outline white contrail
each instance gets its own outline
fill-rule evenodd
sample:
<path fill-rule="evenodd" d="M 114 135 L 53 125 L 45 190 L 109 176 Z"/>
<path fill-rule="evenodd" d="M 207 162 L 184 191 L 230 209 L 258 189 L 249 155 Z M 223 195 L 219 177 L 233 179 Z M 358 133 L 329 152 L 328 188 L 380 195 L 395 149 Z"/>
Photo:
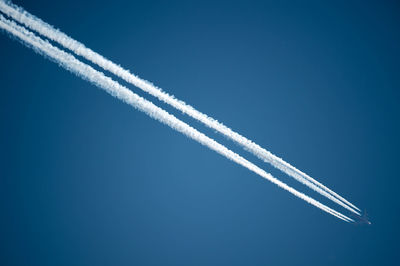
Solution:
<path fill-rule="evenodd" d="M 198 131 L 152 103 L 134 93 L 127 88 L 84 63 L 83 63 L 70 54 L 63 51 L 38 37 L 33 33 L 18 25 L 14 22 L 6 19 L 0 14 L 0 28 L 6 31 L 26 45 L 42 55 L 49 58 L 57 63 L 62 67 L 97 86 L 103 89 L 110 94 L 148 115 L 153 118 L 205 146 L 257 174 L 291 193 L 299 198 L 332 215 L 347 222 L 353 222 L 352 219 L 328 207 L 308 196 L 290 187 L 263 170 L 209 137 Z"/>
<path fill-rule="evenodd" d="M 48 38 L 60 44 L 66 48 L 119 77 L 161 100 L 222 134 L 235 142 L 260 159 L 272 165 L 317 192 L 345 208 L 359 215 L 361 210 L 333 191 L 301 171 L 250 140 L 235 132 L 216 120 L 198 111 L 191 106 L 169 94 L 147 81 L 142 79 L 86 47 L 81 43 L 73 39 L 40 19 L 20 8 L 10 3 L 5 3 L 4 0 L 0 0 L 0 10 L 20 23 Z"/>

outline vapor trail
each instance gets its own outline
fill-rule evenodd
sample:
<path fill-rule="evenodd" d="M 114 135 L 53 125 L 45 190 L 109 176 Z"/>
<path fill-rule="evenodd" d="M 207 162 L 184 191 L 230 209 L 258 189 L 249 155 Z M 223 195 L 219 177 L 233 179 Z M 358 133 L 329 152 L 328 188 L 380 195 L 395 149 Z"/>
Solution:
<path fill-rule="evenodd" d="M 354 213 L 359 214 L 360 209 L 330 189 L 311 177 L 255 143 L 241 135 L 214 119 L 200 112 L 184 102 L 165 92 L 151 83 L 138 77 L 127 70 L 98 54 L 72 38 L 19 7 L 9 3 L 5 3 L 4 0 L 0 0 L 0 10 L 20 23 L 24 25 L 79 55 L 137 87 L 179 110 L 222 134 L 236 143 L 246 150 L 265 162 L 269 163 L 273 166 L 322 195 Z"/>
<path fill-rule="evenodd" d="M 67 70 L 103 89 L 108 93 L 150 116 L 151 117 L 192 139 L 225 157 L 257 174 L 296 196 L 301 199 L 330 214 L 347 222 L 352 222 L 353 220 L 346 216 L 328 207 L 308 196 L 290 187 L 263 170 L 209 137 L 198 131 L 152 103 L 134 93 L 127 88 L 86 64 L 78 60 L 70 54 L 63 51 L 38 37 L 33 33 L 0 15 L 0 28 L 7 32 L 19 40 L 27 46 L 32 48 L 38 53 L 54 61 Z"/>

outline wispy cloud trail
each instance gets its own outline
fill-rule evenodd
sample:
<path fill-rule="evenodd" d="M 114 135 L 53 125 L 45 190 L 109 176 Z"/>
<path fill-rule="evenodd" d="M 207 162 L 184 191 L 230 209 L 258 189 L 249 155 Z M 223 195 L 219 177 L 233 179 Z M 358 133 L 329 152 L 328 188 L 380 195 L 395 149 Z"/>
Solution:
<path fill-rule="evenodd" d="M 0 15 L 0 28 L 7 32 L 19 40 L 27 46 L 32 48 L 38 53 L 54 61 L 67 70 L 103 89 L 110 94 L 148 115 L 154 119 L 164 124 L 207 147 L 212 150 L 257 174 L 296 196 L 297 197 L 334 216 L 347 222 L 352 222 L 352 219 L 328 207 L 308 196 L 290 187 L 263 170 L 227 148 L 172 115 L 145 99 L 139 96 L 117 82 L 106 76 L 103 73 L 80 61 L 70 54 L 63 51 L 38 37 L 33 33 Z"/>
<path fill-rule="evenodd" d="M 72 38 L 19 7 L 12 4 L 4 2 L 4 0 L 0 0 L 0 10 L 20 23 L 24 25 L 79 55 L 108 71 L 166 103 L 224 135 L 260 159 L 272 165 L 315 191 L 354 213 L 359 214 L 360 209 L 330 189 L 311 177 L 255 143 L 241 135 L 214 119 L 200 112 L 184 102 L 165 92 L 151 83 L 138 77 L 127 70 L 98 54 Z"/>

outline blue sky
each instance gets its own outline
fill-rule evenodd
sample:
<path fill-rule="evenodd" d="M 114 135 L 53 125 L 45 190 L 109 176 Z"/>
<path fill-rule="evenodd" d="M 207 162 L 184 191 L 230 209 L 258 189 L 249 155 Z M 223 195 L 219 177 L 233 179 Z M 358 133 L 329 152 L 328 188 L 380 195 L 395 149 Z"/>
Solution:
<path fill-rule="evenodd" d="M 397 159 L 399 127 L 399 32 L 398 4 L 391 2 L 293 2 L 187 2 L 119 1 L 13 1 L 102 54 L 231 127 L 314 177 L 368 212 L 374 225 L 367 227 L 349 225 L 301 201 L 266 181 L 115 99 L 12 40 L 4 32 L 0 36 L 0 75 L 2 96 L 0 100 L 0 206 L 1 260 L 7 265 L 161 265 L 266 265 L 355 265 L 395 265 L 398 260 L 399 219 Z M 314 197 L 326 201 L 198 123 L 137 90 L 132 89 L 250 159 L 277 177 Z"/>

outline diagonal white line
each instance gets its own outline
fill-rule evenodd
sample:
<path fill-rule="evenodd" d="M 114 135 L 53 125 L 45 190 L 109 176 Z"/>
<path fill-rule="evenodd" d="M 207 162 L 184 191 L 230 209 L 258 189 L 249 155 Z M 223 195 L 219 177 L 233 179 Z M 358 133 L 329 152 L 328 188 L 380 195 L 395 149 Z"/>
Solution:
<path fill-rule="evenodd" d="M 255 165 L 187 124 L 155 105 L 151 102 L 139 96 L 117 82 L 106 76 L 101 72 L 94 69 L 90 66 L 78 60 L 70 54 L 63 51 L 38 37 L 33 33 L 0 15 L 0 28 L 7 32 L 18 39 L 27 46 L 32 48 L 40 54 L 51 59 L 67 70 L 103 89 L 110 94 L 153 118 L 203 145 L 266 179 L 299 198 L 322 210 L 347 222 L 352 222 L 353 220 L 346 216 L 326 206 L 312 198 L 290 187 Z"/>
<path fill-rule="evenodd" d="M 0 10 L 20 23 L 48 38 L 58 43 L 77 54 L 128 82 L 188 115 L 227 137 L 263 161 L 269 163 L 278 169 L 305 185 L 343 207 L 359 215 L 360 209 L 330 189 L 311 177 L 255 143 L 236 132 L 214 119 L 200 112 L 191 106 L 169 94 L 147 81 L 142 79 L 123 68 L 86 47 L 81 43 L 75 40 L 19 7 L 0 0 Z"/>

